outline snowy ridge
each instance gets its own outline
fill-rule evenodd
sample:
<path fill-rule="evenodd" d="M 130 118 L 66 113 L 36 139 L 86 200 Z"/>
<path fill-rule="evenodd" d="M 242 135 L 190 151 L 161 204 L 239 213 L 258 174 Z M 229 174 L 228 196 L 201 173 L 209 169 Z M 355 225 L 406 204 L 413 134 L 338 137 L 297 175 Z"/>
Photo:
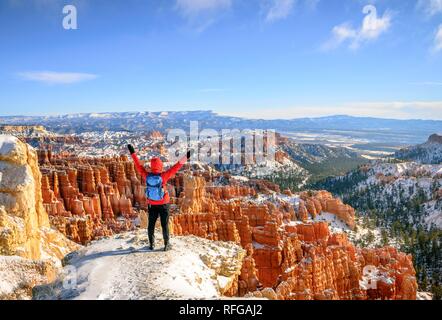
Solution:
<path fill-rule="evenodd" d="M 404 149 L 401 150 L 395 153 L 395 157 L 399 159 L 406 160 L 410 160 L 415 161 L 422 164 L 442 164 L 442 136 L 435 134 L 430 137 L 426 143 Z"/>
<path fill-rule="evenodd" d="M 157 247 L 161 250 L 151 251 L 146 248 L 147 242 L 146 230 L 140 230 L 136 232 L 121 234 L 110 238 L 94 242 L 89 246 L 71 254 L 64 269 L 64 274 L 56 281 L 49 285 L 35 288 L 34 299 L 74 299 L 78 300 L 89 299 L 135 300 L 154 299 L 216 299 L 221 298 L 224 291 L 228 289 L 236 275 L 240 273 L 242 260 L 246 252 L 236 244 L 225 242 L 216 242 L 192 236 L 180 237 L 173 237 L 172 242 L 173 250 L 166 252 L 162 252 L 162 243 L 157 242 Z M 68 283 L 75 284 L 72 290 Z M 162 238 L 158 233 L 157 238 Z"/>
<path fill-rule="evenodd" d="M 442 228 L 442 201 L 439 194 L 442 187 L 442 165 L 425 165 L 414 162 L 396 163 L 382 163 L 378 162 L 370 167 L 367 172 L 368 178 L 356 185 L 355 188 L 358 192 L 364 192 L 368 190 L 376 190 L 376 196 L 374 200 L 391 202 L 399 206 L 405 201 L 409 201 L 414 198 L 420 197 L 422 204 L 420 205 L 421 211 L 421 221 L 429 227 L 434 226 L 438 228 Z M 408 222 L 413 223 L 412 216 Z"/>

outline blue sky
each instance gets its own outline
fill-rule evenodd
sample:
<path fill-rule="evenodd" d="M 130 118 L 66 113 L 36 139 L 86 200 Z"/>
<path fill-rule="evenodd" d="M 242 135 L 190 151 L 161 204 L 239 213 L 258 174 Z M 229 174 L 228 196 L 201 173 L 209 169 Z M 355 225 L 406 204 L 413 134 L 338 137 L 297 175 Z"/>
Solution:
<path fill-rule="evenodd" d="M 442 0 L 162 0 L 155 1 L 135 0 L 1 0 L 0 8 L 0 115 L 31 115 L 87 112 L 138 111 L 211 110 L 224 114 L 266 118 L 287 118 L 341 114 L 398 118 L 442 119 Z M 63 6 L 72 4 L 77 8 L 78 30 L 63 29 Z"/>

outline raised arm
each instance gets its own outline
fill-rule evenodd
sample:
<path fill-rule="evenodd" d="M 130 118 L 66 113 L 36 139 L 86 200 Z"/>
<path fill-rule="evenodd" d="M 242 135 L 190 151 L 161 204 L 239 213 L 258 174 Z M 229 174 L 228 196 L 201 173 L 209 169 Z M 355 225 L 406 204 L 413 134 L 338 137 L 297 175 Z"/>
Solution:
<path fill-rule="evenodd" d="M 131 156 L 134 162 L 136 170 L 137 170 L 144 180 L 146 179 L 148 173 L 147 172 L 145 168 L 141 164 L 136 154 L 133 146 L 129 144 L 128 147 L 129 150 L 131 154 Z"/>
<path fill-rule="evenodd" d="M 190 158 L 192 154 L 193 153 L 189 150 L 186 155 L 179 160 L 175 165 L 168 170 L 164 172 L 163 177 L 163 178 L 165 181 L 166 182 L 170 179 L 175 176 L 175 175 Z"/>

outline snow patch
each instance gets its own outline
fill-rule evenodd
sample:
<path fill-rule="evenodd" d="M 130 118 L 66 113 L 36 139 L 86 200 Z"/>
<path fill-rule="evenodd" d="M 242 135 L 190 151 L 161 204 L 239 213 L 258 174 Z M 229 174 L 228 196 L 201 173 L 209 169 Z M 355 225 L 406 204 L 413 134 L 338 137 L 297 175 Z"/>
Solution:
<path fill-rule="evenodd" d="M 150 251 L 147 247 L 147 237 L 145 229 L 136 232 L 122 234 L 103 240 L 97 241 L 71 255 L 69 263 L 64 269 L 64 275 L 51 285 L 38 288 L 36 299 L 56 299 L 95 300 L 114 299 L 118 300 L 171 299 L 215 299 L 221 297 L 220 288 L 227 286 L 232 279 L 231 275 L 240 271 L 241 262 L 244 251 L 240 247 L 233 243 L 216 242 L 192 236 L 184 237 L 173 237 L 172 242 L 172 251 L 163 252 L 161 242 L 156 243 L 160 250 Z M 225 270 L 225 266 L 237 266 L 238 270 Z M 72 283 L 77 284 L 71 288 L 64 287 L 63 283 Z M 162 238 L 158 233 L 157 238 Z"/>

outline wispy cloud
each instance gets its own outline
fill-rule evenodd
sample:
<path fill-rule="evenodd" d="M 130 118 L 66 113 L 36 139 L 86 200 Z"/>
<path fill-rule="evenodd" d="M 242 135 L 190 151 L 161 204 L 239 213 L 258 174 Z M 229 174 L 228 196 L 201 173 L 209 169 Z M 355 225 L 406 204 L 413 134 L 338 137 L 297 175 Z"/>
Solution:
<path fill-rule="evenodd" d="M 442 23 L 438 28 L 435 35 L 434 42 L 432 50 L 436 53 L 442 51 Z"/>
<path fill-rule="evenodd" d="M 224 11 L 228 9 L 232 6 L 232 0 L 176 0 L 175 8 L 183 18 L 187 20 L 188 24 L 195 30 L 198 32 L 202 32 L 214 23 L 217 19 L 219 14 Z"/>
<path fill-rule="evenodd" d="M 295 6 L 296 1 L 294 0 L 270 0 L 269 4 L 270 4 L 267 12 L 265 20 L 268 22 L 275 22 L 275 21 L 287 18 L 292 12 Z"/>
<path fill-rule="evenodd" d="M 232 3 L 232 0 L 176 0 L 176 8 L 180 11 L 183 16 L 188 17 L 192 17 L 209 12 L 215 12 L 219 10 L 229 9 Z"/>
<path fill-rule="evenodd" d="M 30 81 L 34 81 L 49 84 L 71 84 L 90 80 L 97 79 L 98 75 L 86 73 L 74 73 L 64 72 L 42 71 L 33 71 L 31 72 L 21 72 L 17 74 L 21 79 Z"/>
<path fill-rule="evenodd" d="M 332 37 L 327 42 L 323 44 L 322 49 L 327 50 L 335 49 L 345 42 L 349 44 L 349 49 L 357 49 L 362 45 L 367 42 L 375 40 L 382 34 L 386 32 L 390 27 L 392 18 L 390 12 L 387 10 L 382 17 L 378 17 L 376 6 L 370 5 L 366 5 L 362 11 L 365 15 L 361 25 L 359 28 L 354 28 L 348 23 L 344 23 L 340 25 L 336 26 L 332 29 Z"/>
<path fill-rule="evenodd" d="M 442 0 L 419 0 L 417 4 L 417 7 L 421 10 L 422 10 L 429 16 L 433 16 L 437 14 L 442 13 Z"/>

